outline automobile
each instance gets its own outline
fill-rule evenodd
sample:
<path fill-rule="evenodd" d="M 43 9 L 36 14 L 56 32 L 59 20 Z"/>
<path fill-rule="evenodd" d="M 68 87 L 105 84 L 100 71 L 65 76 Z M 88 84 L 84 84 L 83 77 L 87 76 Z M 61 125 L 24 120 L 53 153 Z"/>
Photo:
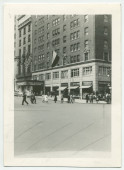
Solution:
<path fill-rule="evenodd" d="M 14 91 L 14 96 L 22 97 L 23 93 L 20 91 Z"/>

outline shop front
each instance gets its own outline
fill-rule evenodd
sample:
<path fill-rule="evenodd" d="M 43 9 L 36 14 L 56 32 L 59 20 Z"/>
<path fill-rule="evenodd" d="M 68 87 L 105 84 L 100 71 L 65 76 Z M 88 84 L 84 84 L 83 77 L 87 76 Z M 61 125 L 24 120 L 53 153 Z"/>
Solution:
<path fill-rule="evenodd" d="M 66 98 L 68 97 L 68 83 L 61 83 L 61 87 L 58 88 L 59 94 L 63 94 L 63 97 Z"/>
<path fill-rule="evenodd" d="M 110 82 L 106 81 L 99 81 L 98 84 L 98 92 L 103 95 L 106 93 L 110 93 L 111 91 Z"/>
<path fill-rule="evenodd" d="M 82 99 L 85 99 L 86 98 L 86 94 L 94 93 L 93 92 L 93 82 L 91 81 L 84 81 L 86 82 L 82 82 L 82 86 L 79 88 L 82 89 Z"/>
<path fill-rule="evenodd" d="M 71 82 L 70 85 L 70 95 L 71 93 L 74 97 L 75 98 L 80 98 L 80 87 L 79 89 L 80 85 L 80 82 Z"/>
<path fill-rule="evenodd" d="M 21 92 L 27 91 L 27 93 L 32 91 L 33 89 L 33 93 L 34 91 L 36 95 L 40 95 L 41 92 L 43 88 L 43 84 L 42 81 L 34 80 L 27 80 L 23 81 L 17 81 L 17 85 L 18 85 Z"/>

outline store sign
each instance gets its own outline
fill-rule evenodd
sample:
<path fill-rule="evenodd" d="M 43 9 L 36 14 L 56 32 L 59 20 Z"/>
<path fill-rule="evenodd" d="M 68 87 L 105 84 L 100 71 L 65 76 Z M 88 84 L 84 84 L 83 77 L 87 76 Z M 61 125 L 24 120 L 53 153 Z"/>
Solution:
<path fill-rule="evenodd" d="M 80 86 L 80 82 L 72 82 L 71 81 L 70 86 Z"/>
<path fill-rule="evenodd" d="M 68 85 L 68 83 L 61 83 L 61 87 L 67 87 Z"/>
<path fill-rule="evenodd" d="M 86 82 L 82 82 L 82 86 L 92 86 L 93 84 L 93 82 L 91 81 L 84 81 Z"/>

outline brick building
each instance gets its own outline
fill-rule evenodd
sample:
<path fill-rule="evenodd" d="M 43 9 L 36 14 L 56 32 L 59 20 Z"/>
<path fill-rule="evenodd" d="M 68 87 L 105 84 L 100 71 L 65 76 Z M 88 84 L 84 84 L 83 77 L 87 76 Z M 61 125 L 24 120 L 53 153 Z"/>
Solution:
<path fill-rule="evenodd" d="M 111 71 L 111 15 L 40 15 L 38 16 L 32 16 L 32 76 L 33 80 L 43 81 L 45 85 L 44 90 L 40 86 L 36 88 L 34 86 L 34 90 L 38 93 L 43 90 L 46 93 L 53 91 L 57 91 L 60 95 L 62 91 L 67 88 L 69 92 L 82 97 L 88 92 L 95 91 L 99 91 L 103 94 L 111 83 L 110 69 Z M 53 56 L 58 59 L 55 65 L 52 67 L 53 60 Z"/>

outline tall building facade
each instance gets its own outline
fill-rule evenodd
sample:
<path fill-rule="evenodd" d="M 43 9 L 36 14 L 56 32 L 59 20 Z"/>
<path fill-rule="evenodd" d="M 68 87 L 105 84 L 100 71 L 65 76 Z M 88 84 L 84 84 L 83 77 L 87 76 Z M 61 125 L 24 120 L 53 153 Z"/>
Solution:
<path fill-rule="evenodd" d="M 32 90 L 33 87 L 32 86 L 37 84 L 37 82 L 35 83 L 36 82 L 32 80 L 32 16 L 30 15 L 21 15 L 16 19 L 18 20 L 17 27 L 17 33 L 16 31 L 17 37 L 17 47 L 18 64 L 18 68 L 16 78 L 16 82 L 20 91 L 28 90 L 28 91 Z"/>
<path fill-rule="evenodd" d="M 44 89 L 38 85 L 37 88 L 33 87 L 35 92 L 39 93 L 44 90 L 44 94 L 53 91 L 57 91 L 60 95 L 66 88 L 69 92 L 81 97 L 85 96 L 87 92 L 98 91 L 103 94 L 108 88 L 108 86 L 111 86 L 111 77 L 110 73 L 111 69 L 111 15 L 39 15 L 37 16 L 32 16 L 32 79 L 35 81 L 39 81 L 44 82 Z M 55 64 L 52 63 L 56 60 Z"/>

